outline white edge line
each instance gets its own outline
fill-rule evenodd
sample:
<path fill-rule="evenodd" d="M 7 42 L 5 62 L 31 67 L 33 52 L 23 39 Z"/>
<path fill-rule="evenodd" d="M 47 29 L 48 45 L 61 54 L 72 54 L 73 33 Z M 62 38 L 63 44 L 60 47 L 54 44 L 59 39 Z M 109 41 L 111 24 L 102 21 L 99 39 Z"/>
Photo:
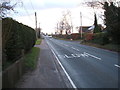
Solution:
<path fill-rule="evenodd" d="M 113 65 L 117 67 L 120 68 L 120 66 L 116 64 Z"/>
<path fill-rule="evenodd" d="M 76 89 L 74 90 L 77 90 L 77 88 L 70 77 L 67 72 L 63 66 L 54 52 L 51 48 L 50 48 L 55 57 L 63 70 L 68 78 L 73 87 L 74 88 Z M 48 45 L 51 47 L 53 46 Z M 47 41 L 47 43 L 48 43 L 48 42 Z"/>
<path fill-rule="evenodd" d="M 69 80 L 73 87 L 73 88 L 77 88 L 73 82 L 65 69 L 61 63 L 56 55 L 52 49 L 51 50 L 52 52 L 56 58 L 58 62 L 62 68 Z"/>

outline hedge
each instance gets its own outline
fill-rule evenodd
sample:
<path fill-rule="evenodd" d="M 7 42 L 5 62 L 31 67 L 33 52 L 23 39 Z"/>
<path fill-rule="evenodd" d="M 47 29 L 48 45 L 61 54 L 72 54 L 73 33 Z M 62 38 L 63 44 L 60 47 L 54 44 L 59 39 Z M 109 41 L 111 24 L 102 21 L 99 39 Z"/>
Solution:
<path fill-rule="evenodd" d="M 61 35 L 53 35 L 53 37 L 61 38 L 68 39 L 77 40 L 81 39 L 81 35 L 80 33 L 73 33 L 70 35 L 65 35 L 67 34 Z M 83 34 L 82 34 L 83 37 L 85 35 Z"/>
<path fill-rule="evenodd" d="M 84 36 L 84 40 L 87 41 L 89 41 L 93 39 L 94 35 L 93 33 L 86 33 Z"/>
<path fill-rule="evenodd" d="M 7 61 L 16 61 L 20 56 L 21 58 L 22 52 L 22 51 L 27 52 L 35 45 L 36 39 L 36 35 L 35 30 L 28 26 L 24 25 L 23 24 L 16 21 L 11 18 L 3 18 L 2 21 L 2 37 L 3 41 L 2 39 L 3 43 L 2 41 L 3 45 L 2 47 L 3 57 L 3 64 Z"/>
<path fill-rule="evenodd" d="M 86 41 L 98 44 L 103 45 L 108 44 L 110 42 L 109 39 L 109 38 L 107 33 L 99 32 L 101 33 L 93 33 L 95 34 L 91 33 L 87 33 L 85 36 L 85 41 Z"/>

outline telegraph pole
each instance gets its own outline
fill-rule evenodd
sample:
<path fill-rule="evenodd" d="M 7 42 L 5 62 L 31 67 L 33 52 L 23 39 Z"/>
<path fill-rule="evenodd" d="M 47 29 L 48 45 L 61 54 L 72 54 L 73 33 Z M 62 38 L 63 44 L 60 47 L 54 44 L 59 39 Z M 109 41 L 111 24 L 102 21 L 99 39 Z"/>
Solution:
<path fill-rule="evenodd" d="M 81 37 L 82 39 L 82 32 L 83 34 L 82 29 L 82 13 L 80 11 L 80 21 L 81 25 L 80 29 Z"/>
<path fill-rule="evenodd" d="M 38 40 L 37 33 L 37 15 L 35 11 L 35 23 L 36 29 L 35 27 L 36 33 L 36 37 Z"/>
<path fill-rule="evenodd" d="M 38 38 L 40 38 L 41 33 L 40 22 L 39 24 L 38 34 Z"/>

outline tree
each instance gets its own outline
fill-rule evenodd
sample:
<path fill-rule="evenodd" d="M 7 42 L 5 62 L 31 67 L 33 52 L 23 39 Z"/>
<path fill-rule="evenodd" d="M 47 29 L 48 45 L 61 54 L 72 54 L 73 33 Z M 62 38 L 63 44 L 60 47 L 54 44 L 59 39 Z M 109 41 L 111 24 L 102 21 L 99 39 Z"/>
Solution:
<path fill-rule="evenodd" d="M 72 25 L 71 16 L 70 11 L 65 12 L 63 13 L 63 17 L 59 24 L 59 28 L 60 32 L 61 35 L 64 30 L 67 36 L 71 31 L 73 26 Z"/>
<path fill-rule="evenodd" d="M 97 22 L 97 18 L 95 13 L 94 18 L 95 16 L 94 25 L 95 27 L 93 33 L 97 33 L 101 32 L 101 29 Z"/>
<path fill-rule="evenodd" d="M 120 21 L 120 7 L 115 6 L 113 2 L 110 2 L 110 4 L 107 2 L 106 1 L 104 5 L 105 13 L 104 11 L 105 17 L 105 22 L 106 28 L 108 32 L 109 37 L 112 39 L 112 42 L 120 44 L 120 27 L 119 29 Z"/>
<path fill-rule="evenodd" d="M 62 35 L 64 28 L 64 22 L 62 20 L 59 24 L 60 35 L 61 34 Z"/>
<path fill-rule="evenodd" d="M 16 2 L 15 4 L 11 4 L 11 1 L 13 0 L 10 1 L 4 1 L 0 3 L 0 18 L 6 17 L 9 12 L 14 11 L 15 6 L 19 3 L 22 3 L 17 1 Z"/>

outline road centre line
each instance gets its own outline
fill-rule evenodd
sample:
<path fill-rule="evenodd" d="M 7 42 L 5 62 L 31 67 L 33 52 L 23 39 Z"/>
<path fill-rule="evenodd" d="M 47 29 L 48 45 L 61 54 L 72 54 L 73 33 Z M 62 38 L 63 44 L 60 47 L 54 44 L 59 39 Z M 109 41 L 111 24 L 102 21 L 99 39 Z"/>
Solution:
<path fill-rule="evenodd" d="M 120 66 L 116 64 L 113 65 L 117 67 L 120 68 Z"/>
<path fill-rule="evenodd" d="M 58 58 L 53 50 L 53 48 L 51 44 L 48 44 L 47 40 L 46 39 L 47 44 L 51 47 L 50 49 L 54 55 L 58 62 L 61 67 L 65 73 L 69 80 L 74 89 L 77 90 L 77 88 L 73 82 L 69 75 L 63 66 Z M 51 50 L 51 48 L 52 48 L 52 49 Z"/>
<path fill-rule="evenodd" d="M 73 49 L 77 51 L 78 51 L 80 50 L 73 47 L 70 47 Z"/>
<path fill-rule="evenodd" d="M 71 47 L 72 49 L 76 49 L 77 48 Z"/>
<path fill-rule="evenodd" d="M 65 44 L 63 44 L 66 46 L 69 46 Z"/>
<path fill-rule="evenodd" d="M 81 50 L 77 49 L 75 50 L 79 51 Z"/>

